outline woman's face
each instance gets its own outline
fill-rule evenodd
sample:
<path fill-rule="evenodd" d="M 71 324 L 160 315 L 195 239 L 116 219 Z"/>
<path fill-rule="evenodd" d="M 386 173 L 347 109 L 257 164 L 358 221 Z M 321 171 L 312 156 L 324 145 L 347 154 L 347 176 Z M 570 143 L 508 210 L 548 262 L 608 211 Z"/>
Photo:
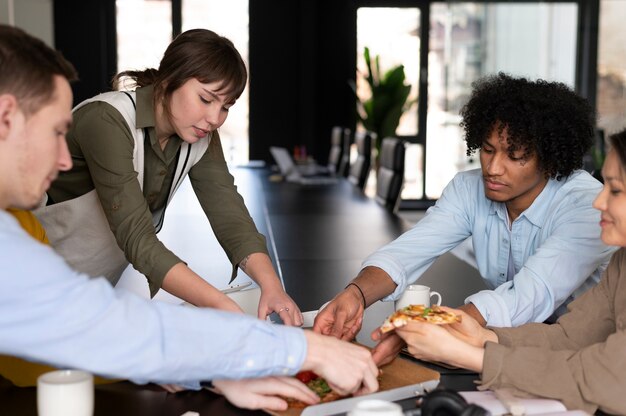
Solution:
<path fill-rule="evenodd" d="M 602 229 L 601 236 L 603 242 L 608 245 L 619 246 L 626 246 L 626 190 L 624 172 L 622 168 L 618 157 L 614 151 L 609 151 L 602 170 L 602 175 L 604 179 L 604 185 L 602 190 L 595 200 L 593 206 L 601 212 L 601 218 L 600 225 Z"/>
<path fill-rule="evenodd" d="M 171 122 L 174 132 L 183 140 L 189 143 L 194 143 L 220 127 L 226 120 L 229 109 L 234 103 L 220 90 L 222 83 L 218 82 L 206 84 L 200 82 L 193 77 L 172 93 L 170 100 Z"/>

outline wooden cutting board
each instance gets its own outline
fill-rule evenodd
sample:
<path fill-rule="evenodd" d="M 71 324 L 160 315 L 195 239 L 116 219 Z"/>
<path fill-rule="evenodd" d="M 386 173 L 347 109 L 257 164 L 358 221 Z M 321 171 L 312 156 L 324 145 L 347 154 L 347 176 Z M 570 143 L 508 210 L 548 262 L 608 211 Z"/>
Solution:
<path fill-rule="evenodd" d="M 431 380 L 439 380 L 440 374 L 435 371 L 422 366 L 414 362 L 399 356 L 389 364 L 381 368 L 382 374 L 379 378 L 379 391 L 383 391 Z M 298 408 L 292 408 L 281 412 L 267 411 L 267 413 L 277 416 L 299 416 L 304 409 Z"/>

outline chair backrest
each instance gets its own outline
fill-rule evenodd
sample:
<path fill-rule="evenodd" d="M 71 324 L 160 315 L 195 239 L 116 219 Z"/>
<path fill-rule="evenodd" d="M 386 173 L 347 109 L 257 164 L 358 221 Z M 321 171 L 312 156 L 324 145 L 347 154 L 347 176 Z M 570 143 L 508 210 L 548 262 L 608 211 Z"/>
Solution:
<path fill-rule="evenodd" d="M 350 156 L 351 132 L 349 128 L 336 126 L 332 128 L 330 135 L 330 152 L 328 156 L 328 170 L 337 175 L 338 176 L 348 176 L 348 170 L 350 167 Z"/>
<path fill-rule="evenodd" d="M 405 141 L 397 138 L 389 137 L 383 139 L 379 159 L 379 166 L 377 175 L 376 196 L 376 201 L 394 211 L 397 209 L 404 180 Z"/>
<path fill-rule="evenodd" d="M 331 131 L 331 142 L 330 151 L 328 159 L 328 166 L 329 170 L 333 173 L 338 173 L 342 159 L 344 147 L 343 143 L 345 134 L 344 132 L 345 128 L 338 126 L 334 126 Z"/>
<path fill-rule="evenodd" d="M 342 152 L 340 162 L 336 174 L 338 176 L 347 177 L 349 173 L 350 169 L 350 150 L 352 142 L 352 137 L 351 130 L 344 127 L 342 137 Z"/>
<path fill-rule="evenodd" d="M 349 181 L 362 190 L 364 189 L 368 179 L 371 165 L 371 154 L 372 142 L 376 140 L 376 134 L 372 132 L 356 132 L 354 138 L 357 150 L 357 158 L 351 166 L 348 178 Z"/>

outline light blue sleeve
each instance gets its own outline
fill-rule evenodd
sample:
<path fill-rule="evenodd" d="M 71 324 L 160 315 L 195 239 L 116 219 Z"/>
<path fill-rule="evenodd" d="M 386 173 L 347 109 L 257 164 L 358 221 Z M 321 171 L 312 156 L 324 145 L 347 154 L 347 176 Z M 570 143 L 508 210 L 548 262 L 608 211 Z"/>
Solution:
<path fill-rule="evenodd" d="M 306 340 L 301 329 L 266 323 L 255 318 L 206 308 L 191 308 L 143 299 L 121 290 L 115 291 L 104 278 L 91 279 L 73 272 L 51 248 L 38 243 L 23 232 L 12 218 L 0 210 L 0 353 L 16 356 L 65 368 L 80 368 L 106 377 L 127 378 L 139 383 L 148 382 L 194 384 L 201 380 L 226 378 L 231 379 L 296 373 L 306 357 Z"/>
<path fill-rule="evenodd" d="M 447 185 L 438 201 L 415 226 L 390 243 L 384 246 L 366 258 L 361 267 L 375 266 L 384 270 L 397 285 L 395 291 L 381 300 L 386 301 L 394 300 L 399 297 L 408 285 L 414 283 L 438 257 L 455 247 L 467 238 L 471 233 L 471 223 L 476 207 L 472 204 L 466 204 L 469 198 L 475 199 L 477 190 L 473 178 L 474 172 L 464 172 L 459 174 Z"/>
<path fill-rule="evenodd" d="M 587 192 L 587 196 L 579 199 L 565 198 L 557 211 L 545 214 L 555 217 L 553 226 L 542 230 L 547 236 L 530 256 L 512 280 L 500 285 L 492 291 L 482 291 L 467 298 L 465 302 L 474 304 L 486 320 L 489 326 L 500 327 L 517 326 L 530 322 L 543 322 L 581 286 L 589 280 L 597 282 L 611 255 L 616 249 L 603 244 L 600 238 L 599 212 L 592 208 L 593 192 Z"/>

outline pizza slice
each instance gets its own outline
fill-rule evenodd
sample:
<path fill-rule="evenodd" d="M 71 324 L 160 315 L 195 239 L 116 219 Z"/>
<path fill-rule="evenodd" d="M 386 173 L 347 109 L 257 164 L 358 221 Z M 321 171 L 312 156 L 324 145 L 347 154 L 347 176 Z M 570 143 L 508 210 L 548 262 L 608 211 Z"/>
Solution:
<path fill-rule="evenodd" d="M 404 326 L 410 321 L 421 321 L 439 325 L 450 324 L 458 322 L 461 322 L 461 316 L 446 311 L 435 305 L 428 307 L 424 305 L 410 305 L 391 314 L 380 327 L 380 330 L 383 334 Z"/>
<path fill-rule="evenodd" d="M 303 383 L 307 385 L 307 387 L 316 393 L 320 398 L 320 403 L 324 403 L 334 401 L 345 397 L 333 391 L 328 385 L 325 379 L 319 376 L 314 371 L 301 371 L 294 376 Z M 294 399 L 287 399 L 290 408 L 303 408 L 309 406 L 305 403 Z"/>

